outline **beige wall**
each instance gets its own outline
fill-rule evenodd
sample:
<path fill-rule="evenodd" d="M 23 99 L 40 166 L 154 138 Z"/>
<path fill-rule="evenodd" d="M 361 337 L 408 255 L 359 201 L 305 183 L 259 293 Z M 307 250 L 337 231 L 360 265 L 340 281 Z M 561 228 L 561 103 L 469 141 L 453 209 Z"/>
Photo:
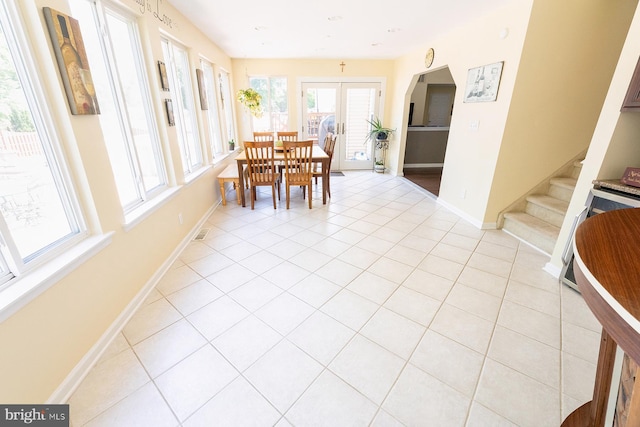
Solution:
<path fill-rule="evenodd" d="M 249 87 L 249 77 L 258 76 L 273 76 L 286 77 L 288 86 L 289 129 L 300 131 L 301 127 L 301 95 L 300 80 L 317 78 L 323 81 L 337 81 L 344 80 L 355 81 L 359 78 L 378 79 L 385 79 L 388 87 L 393 78 L 393 60 L 306 59 L 233 59 L 234 90 Z M 236 101 L 236 108 L 239 132 L 239 140 L 252 140 L 251 118 Z M 383 117 L 387 115 L 389 110 L 388 106 L 383 106 L 385 112 Z M 345 65 L 343 70 L 340 65 L 343 61 Z"/>
<path fill-rule="evenodd" d="M 574 217 L 582 210 L 592 185 L 594 179 L 620 179 L 626 167 L 640 167 L 640 115 L 636 112 L 619 112 L 637 62 L 640 49 L 640 7 L 632 15 L 632 21 L 595 128 L 576 188 L 563 224 L 548 270 L 556 274 L 562 265 L 561 259 L 564 243 L 568 240 Z"/>
<path fill-rule="evenodd" d="M 418 74 L 425 73 L 424 56 L 429 47 L 435 48 L 435 60 L 429 72 L 448 67 L 457 88 L 440 192 L 438 200 L 478 226 L 482 226 L 501 142 L 529 16 L 531 1 L 512 3 L 490 15 L 481 17 L 475 22 L 462 28 L 455 28 L 437 40 L 426 41 L 422 48 L 400 58 L 396 62 L 396 73 L 395 86 L 391 85 L 389 101 L 391 108 L 390 126 L 400 129 L 398 144 L 392 144 L 389 153 L 389 165 L 394 172 L 399 173 L 404 159 L 406 142 L 406 126 L 410 99 Z M 497 101 L 489 103 L 464 103 L 463 98 L 468 69 L 504 60 L 504 66 Z M 500 39 L 499 34 L 506 27 L 509 32 L 508 37 Z M 479 122 L 478 131 L 469 129 L 472 122 Z"/>
<path fill-rule="evenodd" d="M 484 222 L 495 222 L 500 211 L 555 172 L 588 147 L 606 93 L 637 1 L 616 2 L 615 6 L 608 0 L 584 2 L 577 0 L 558 2 L 554 0 L 536 0 L 533 7 L 512 97 L 484 218 Z"/>
<path fill-rule="evenodd" d="M 42 7 L 46 6 L 70 14 L 71 10 L 66 0 L 38 0 L 34 2 L 20 2 L 26 29 L 37 51 L 36 62 L 39 66 L 56 125 L 61 133 L 66 154 L 72 165 L 72 175 L 78 184 L 91 227 L 94 232 L 114 232 L 112 241 L 107 247 L 72 271 L 19 311 L 0 324 L 0 340 L 3 344 L 0 354 L 0 403 L 46 402 L 83 358 L 111 327 L 128 305 L 157 279 L 176 249 L 188 240 L 201 221 L 219 199 L 214 177 L 223 166 L 211 167 L 197 179 L 180 187 L 176 195 L 127 232 L 123 228 L 123 217 L 97 116 L 70 116 L 42 13 Z M 199 55 L 203 55 L 216 64 L 231 69 L 231 60 L 191 25 L 165 1 L 161 12 L 172 18 L 174 26 L 170 28 L 147 11 L 141 13 L 135 0 L 123 0 L 122 4 L 139 15 L 146 60 L 157 122 L 167 156 L 168 169 L 176 168 L 178 178 L 182 175 L 175 128 L 167 128 L 162 101 L 169 94 L 160 91 L 156 63 L 162 56 L 159 36 L 162 31 L 190 47 L 194 82 Z M 56 398 L 63 398 L 65 390 L 58 390 Z M 179 212 L 183 216 L 184 224 L 178 222 Z"/>

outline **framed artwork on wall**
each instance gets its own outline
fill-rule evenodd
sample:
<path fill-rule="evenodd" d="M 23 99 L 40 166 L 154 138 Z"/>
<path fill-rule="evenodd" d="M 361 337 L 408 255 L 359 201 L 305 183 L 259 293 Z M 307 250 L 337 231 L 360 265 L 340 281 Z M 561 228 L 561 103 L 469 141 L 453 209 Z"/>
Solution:
<path fill-rule="evenodd" d="M 167 118 L 169 126 L 175 126 L 175 120 L 173 108 L 172 101 L 171 99 L 164 99 L 167 116 Z"/>
<path fill-rule="evenodd" d="M 464 97 L 464 103 L 485 102 L 489 102 L 496 101 L 502 71 L 504 62 L 498 62 L 470 69 L 469 68 Z"/>
<path fill-rule="evenodd" d="M 92 115 L 100 113 L 90 69 L 78 21 L 71 17 L 48 7 L 44 7 L 43 12 L 51 40 L 52 45 L 72 115 Z"/>
<path fill-rule="evenodd" d="M 169 85 L 167 73 L 165 63 L 162 61 L 158 61 L 159 76 L 160 76 L 161 89 L 164 91 L 169 91 Z"/>
<path fill-rule="evenodd" d="M 208 110 L 208 103 L 204 78 L 203 69 L 196 69 L 196 74 L 198 86 L 200 100 L 201 110 Z"/>

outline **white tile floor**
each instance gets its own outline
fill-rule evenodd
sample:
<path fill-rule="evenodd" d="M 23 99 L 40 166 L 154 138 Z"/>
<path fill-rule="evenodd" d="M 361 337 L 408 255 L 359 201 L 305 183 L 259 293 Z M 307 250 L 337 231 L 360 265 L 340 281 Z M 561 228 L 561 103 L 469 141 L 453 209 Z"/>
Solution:
<path fill-rule="evenodd" d="M 332 177 L 332 200 L 323 207 L 318 189 L 314 190 L 314 207 L 310 211 L 297 191 L 290 210 L 284 209 L 284 199 L 274 212 L 268 189 L 261 193 L 255 211 L 231 203 L 218 207 L 204 226 L 211 229 L 204 241 L 191 243 L 70 399 L 73 426 L 367 426 L 558 426 L 568 413 L 591 398 L 600 327 L 578 293 L 564 287 L 541 269 L 549 258 L 500 231 L 481 231 L 436 203 L 432 197 L 406 180 L 368 172 L 348 172 L 342 177 Z"/>

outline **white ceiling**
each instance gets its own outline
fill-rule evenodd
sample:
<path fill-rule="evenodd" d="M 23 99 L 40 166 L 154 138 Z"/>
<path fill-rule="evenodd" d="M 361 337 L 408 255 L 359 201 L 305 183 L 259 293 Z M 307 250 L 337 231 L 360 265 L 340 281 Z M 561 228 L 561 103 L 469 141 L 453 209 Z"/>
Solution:
<path fill-rule="evenodd" d="M 480 17 L 514 0 L 328 0 L 321 1 L 301 0 L 168 0 L 174 6 L 232 58 L 308 58 L 393 59 L 422 46 L 453 28 Z"/>

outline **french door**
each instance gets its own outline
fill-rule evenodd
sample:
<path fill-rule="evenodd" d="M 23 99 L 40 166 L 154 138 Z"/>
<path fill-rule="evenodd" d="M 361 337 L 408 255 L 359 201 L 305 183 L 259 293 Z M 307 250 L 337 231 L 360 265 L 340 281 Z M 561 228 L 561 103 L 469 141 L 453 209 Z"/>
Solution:
<path fill-rule="evenodd" d="M 373 165 L 374 154 L 372 142 L 366 139 L 370 126 L 367 121 L 378 116 L 381 92 L 381 82 L 368 82 L 364 83 L 354 82 L 303 82 L 302 87 L 302 132 L 303 138 L 317 140 L 322 146 L 326 132 L 332 132 L 338 136 L 334 153 L 332 165 L 332 170 L 370 169 Z"/>

